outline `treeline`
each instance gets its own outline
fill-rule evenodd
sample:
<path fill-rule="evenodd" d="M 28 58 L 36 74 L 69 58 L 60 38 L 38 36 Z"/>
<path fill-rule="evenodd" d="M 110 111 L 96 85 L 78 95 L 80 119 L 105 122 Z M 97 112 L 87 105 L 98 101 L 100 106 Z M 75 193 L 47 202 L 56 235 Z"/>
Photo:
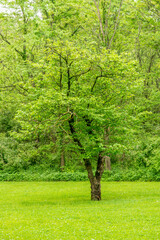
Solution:
<path fill-rule="evenodd" d="M 4 174 L 22 171 L 29 169 L 49 169 L 55 172 L 61 171 L 68 172 L 82 172 L 86 169 L 91 182 L 94 170 L 97 181 L 102 177 L 104 160 L 106 155 L 111 163 L 111 171 L 106 173 L 106 179 L 116 175 L 116 168 L 119 175 L 118 180 L 127 180 L 123 173 L 130 171 L 133 180 L 143 179 L 142 176 L 147 176 L 145 180 L 159 180 L 160 162 L 160 32 L 160 4 L 158 0 L 139 0 L 135 1 L 129 0 L 71 0 L 67 1 L 61 0 L 12 1 L 2 0 L 3 9 L 0 14 L 1 25 L 0 30 L 0 169 Z M 117 178 L 112 177 L 111 181 Z"/>

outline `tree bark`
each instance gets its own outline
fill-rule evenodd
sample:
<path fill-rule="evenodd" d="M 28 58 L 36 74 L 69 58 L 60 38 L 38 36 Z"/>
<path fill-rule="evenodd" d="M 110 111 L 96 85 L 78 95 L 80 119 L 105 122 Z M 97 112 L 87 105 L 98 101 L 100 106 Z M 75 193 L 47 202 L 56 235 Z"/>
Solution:
<path fill-rule="evenodd" d="M 91 200 L 98 201 L 102 200 L 101 199 L 101 178 L 104 171 L 104 157 L 100 156 L 102 155 L 100 153 L 97 161 L 97 167 L 96 172 L 94 177 L 93 173 L 92 168 L 90 161 L 85 159 L 84 160 L 87 172 L 88 172 L 88 177 L 90 181 L 91 187 Z"/>
<path fill-rule="evenodd" d="M 98 178 L 97 177 L 93 175 L 92 167 L 90 161 L 88 159 L 84 159 L 85 166 L 88 173 L 88 177 L 91 185 L 91 200 L 97 201 L 101 200 L 101 184 L 100 182 L 101 178 L 102 177 Z"/>
<path fill-rule="evenodd" d="M 109 156 L 105 156 L 104 159 L 105 157 L 105 170 L 111 170 L 111 161 Z"/>
<path fill-rule="evenodd" d="M 101 184 L 100 180 L 97 180 L 95 176 L 93 180 L 91 183 L 91 200 L 96 201 L 100 201 L 101 199 Z"/>

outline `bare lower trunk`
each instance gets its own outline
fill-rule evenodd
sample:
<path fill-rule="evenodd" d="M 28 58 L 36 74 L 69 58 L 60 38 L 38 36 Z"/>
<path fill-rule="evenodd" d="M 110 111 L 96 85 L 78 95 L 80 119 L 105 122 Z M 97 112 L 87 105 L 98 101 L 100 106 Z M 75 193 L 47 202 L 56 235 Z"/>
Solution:
<path fill-rule="evenodd" d="M 84 159 L 85 164 L 87 172 L 88 172 L 88 177 L 90 181 L 91 187 L 91 200 L 97 201 L 101 200 L 101 179 L 104 169 L 104 157 L 100 156 L 102 155 L 100 153 L 98 158 L 97 165 L 97 169 L 94 177 L 91 164 L 89 160 L 86 160 Z"/>
<path fill-rule="evenodd" d="M 101 184 L 99 180 L 98 182 L 96 178 L 94 178 L 93 182 L 91 184 L 91 200 L 97 201 L 101 200 Z"/>

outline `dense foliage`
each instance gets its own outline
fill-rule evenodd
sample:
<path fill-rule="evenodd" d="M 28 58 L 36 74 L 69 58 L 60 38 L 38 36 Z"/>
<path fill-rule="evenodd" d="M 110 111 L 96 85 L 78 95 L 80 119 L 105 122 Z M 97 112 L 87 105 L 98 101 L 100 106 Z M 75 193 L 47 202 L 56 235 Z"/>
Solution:
<path fill-rule="evenodd" d="M 86 167 L 89 172 L 90 163 L 94 171 L 98 169 L 97 162 L 100 157 L 109 156 L 111 160 L 111 165 L 119 167 L 124 171 L 130 167 L 134 169 L 143 168 L 144 174 L 148 171 L 153 174 L 150 180 L 157 179 L 160 169 L 160 77 L 160 37 L 159 33 L 160 27 L 160 3 L 156 0 L 139 0 L 135 1 L 127 0 L 90 0 L 86 1 L 74 0 L 65 1 L 61 0 L 13 1 L 3 0 L 1 4 L 2 8 L 0 15 L 0 113 L 0 169 L 6 172 L 22 171 L 37 165 L 57 171 L 75 172 L 76 171 L 83 172 Z"/>

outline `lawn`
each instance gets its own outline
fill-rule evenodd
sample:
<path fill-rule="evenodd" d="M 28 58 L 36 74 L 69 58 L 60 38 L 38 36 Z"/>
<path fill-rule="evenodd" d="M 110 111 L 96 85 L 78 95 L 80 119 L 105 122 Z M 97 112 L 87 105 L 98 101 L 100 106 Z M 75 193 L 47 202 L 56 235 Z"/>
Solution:
<path fill-rule="evenodd" d="M 70 240 L 75 239 L 90 240 L 113 239 L 117 240 L 122 239 L 126 240 L 137 239 L 141 240 L 145 239 L 149 240 L 153 239 L 155 240 L 160 239 L 160 183 L 146 182 L 102 182 L 102 201 L 98 202 L 90 202 L 90 187 L 88 182 L 11 182 L 0 182 L 0 240 L 14 240 L 18 239 L 23 240 L 56 240 L 65 239 Z"/>

